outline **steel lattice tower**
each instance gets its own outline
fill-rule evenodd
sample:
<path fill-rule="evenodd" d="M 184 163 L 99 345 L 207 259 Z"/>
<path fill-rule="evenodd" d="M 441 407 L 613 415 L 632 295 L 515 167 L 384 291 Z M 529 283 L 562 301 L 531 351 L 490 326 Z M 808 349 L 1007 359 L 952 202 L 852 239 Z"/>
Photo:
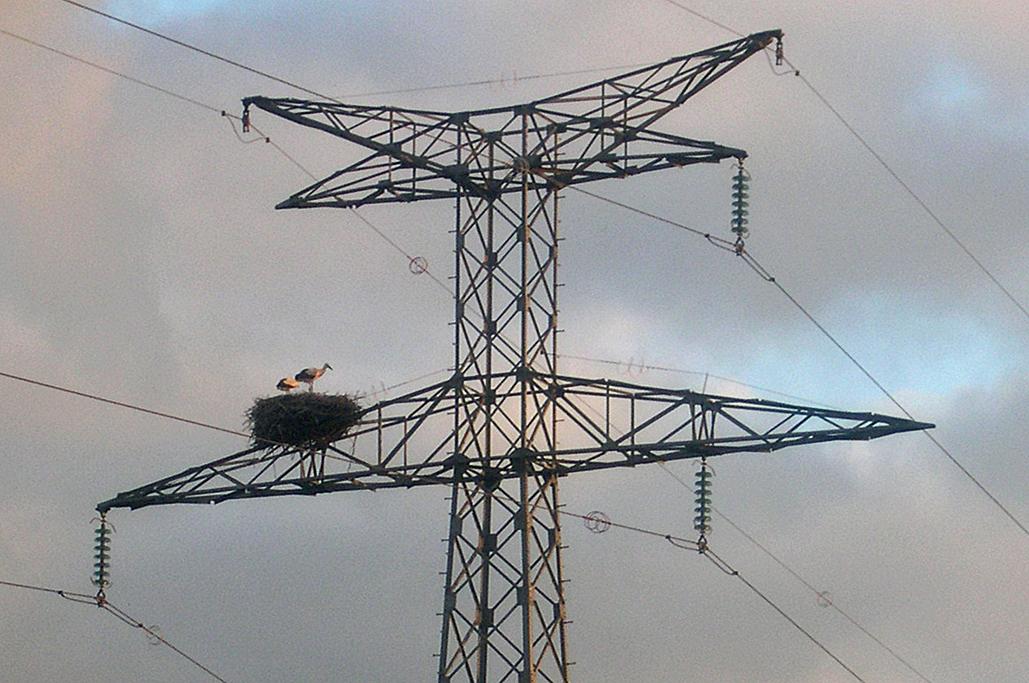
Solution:
<path fill-rule="evenodd" d="M 836 440 L 868 439 L 932 426 L 898 418 L 718 396 L 605 380 L 565 376 L 558 372 L 558 190 L 570 185 L 746 156 L 745 151 L 653 130 L 660 119 L 782 34 L 770 30 L 522 105 L 454 113 L 290 99 L 246 98 L 243 103 L 366 148 L 369 155 L 282 201 L 276 208 L 338 207 L 444 199 L 455 201 L 454 374 L 447 380 L 366 408 L 352 434 L 317 453 L 289 447 L 255 446 L 114 497 L 97 509 L 179 503 L 213 503 L 246 498 L 435 485 L 451 487 L 451 504 L 438 681 L 522 682 L 569 680 L 558 480 L 578 472 L 740 452 L 770 452 L 788 446 Z"/>

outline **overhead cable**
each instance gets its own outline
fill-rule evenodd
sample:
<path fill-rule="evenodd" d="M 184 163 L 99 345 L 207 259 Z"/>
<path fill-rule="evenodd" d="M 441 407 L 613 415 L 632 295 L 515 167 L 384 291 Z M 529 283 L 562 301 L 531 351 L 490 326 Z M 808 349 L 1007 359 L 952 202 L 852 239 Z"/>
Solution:
<path fill-rule="evenodd" d="M 0 371 L 1 377 L 107 404 L 170 420 L 249 439 L 253 439 L 271 446 L 278 446 L 292 448 L 290 444 L 281 443 L 265 439 L 258 439 L 249 433 L 219 426 L 161 411 L 155 410 L 138 405 L 101 396 L 7 372 Z M 442 369 L 391 385 L 369 393 L 369 395 L 383 394 L 393 390 L 444 372 Z M 329 455 L 326 457 L 339 457 Z"/>
<path fill-rule="evenodd" d="M 914 419 L 913 415 L 898 400 L 851 352 L 847 350 L 829 330 L 823 325 L 774 277 L 747 251 L 740 255 L 748 265 L 763 279 L 774 286 L 838 349 L 909 419 Z M 1029 535 L 1029 529 L 974 475 L 935 437 L 926 430 L 922 430 L 929 440 L 1016 525 L 1024 534 Z"/>
<path fill-rule="evenodd" d="M 489 85 L 506 84 L 576 75 L 599 73 L 637 68 L 647 66 L 651 62 L 618 65 L 533 74 L 519 76 L 515 74 L 509 78 L 493 78 L 395 89 L 362 92 L 340 95 L 340 99 L 347 99 L 386 95 L 403 94 Z"/>
<path fill-rule="evenodd" d="M 60 0 L 60 1 L 107 19 L 200 54 L 303 92 L 312 95 L 328 100 L 337 101 L 333 98 L 296 83 L 228 58 L 186 42 L 156 31 L 74 0 Z"/>
<path fill-rule="evenodd" d="M 927 683 L 933 683 L 929 679 L 895 650 L 873 633 L 837 604 L 835 599 L 824 602 L 826 591 L 817 588 L 783 560 L 775 554 L 727 515 L 716 507 L 712 505 L 711 509 L 716 515 L 727 523 L 748 541 L 771 559 L 805 587 L 823 604 L 831 608 L 883 649 L 914 674 Z M 691 490 L 690 483 L 683 479 L 673 470 L 664 463 L 658 463 L 666 473 L 686 489 Z"/>
<path fill-rule="evenodd" d="M 744 34 L 726 25 L 721 23 L 710 17 L 690 8 L 676 0 L 664 0 L 668 3 L 702 20 L 725 30 L 739 37 L 745 37 Z"/>
<path fill-rule="evenodd" d="M 823 600 L 825 593 L 818 590 L 736 523 L 711 504 L 710 509 L 723 519 L 760 550 L 769 556 L 815 594 L 818 600 Z M 933 683 L 893 649 L 833 602 L 829 600 L 829 605 L 849 622 L 881 647 L 893 657 L 927 683 Z M 677 547 L 698 550 L 706 550 L 709 544 L 705 537 L 703 542 L 665 535 L 665 539 Z M 669 476 L 689 491 L 693 491 L 691 484 L 679 476 L 666 462 L 657 461 L 658 466 Z M 612 526 L 651 535 L 662 536 L 660 533 L 622 524 L 616 524 L 603 515 L 602 524 L 608 527 Z M 565 512 L 561 512 L 588 522 L 597 519 L 595 512 L 585 516 Z M 603 419 L 605 416 L 588 404 L 584 404 L 587 409 Z M 723 568 L 729 574 L 732 568 Z M 624 430 L 618 430 L 624 437 Z"/>
<path fill-rule="evenodd" d="M 778 72 L 777 76 L 791 73 L 798 77 L 801 81 L 878 163 L 925 212 L 930 218 L 959 248 L 1011 303 L 1017 307 L 1025 318 L 1029 320 L 1029 310 L 989 269 L 922 198 L 892 167 L 883 157 L 857 130 L 842 114 L 801 72 L 791 61 L 782 56 L 782 61 L 792 69 L 788 72 Z M 717 27 L 739 36 L 745 35 L 735 29 L 700 13 L 675 0 L 664 0 L 668 3 Z"/>
<path fill-rule="evenodd" d="M 0 34 L 23 42 L 115 76 L 160 93 L 188 103 L 214 113 L 220 113 L 219 109 L 192 98 L 145 81 L 67 52 L 4 29 L 0 29 Z"/>
<path fill-rule="evenodd" d="M 787 393 L 762 386 L 748 383 L 734 378 L 700 371 L 641 362 L 637 363 L 632 359 L 626 362 L 558 352 L 557 357 L 593 363 L 616 366 L 631 374 L 634 370 L 645 371 L 652 371 L 679 374 L 702 376 L 706 378 L 715 379 L 758 391 L 782 397 L 836 410 L 841 410 L 841 408 L 809 398 Z"/>
<path fill-rule="evenodd" d="M 158 631 L 129 615 L 123 610 L 114 605 L 109 600 L 104 600 L 99 606 L 125 624 L 143 631 L 147 636 L 160 642 L 204 672 L 214 679 L 223 683 L 227 683 L 226 680 L 194 657 L 172 643 Z"/>
<path fill-rule="evenodd" d="M 539 80 L 574 75 L 597 73 L 636 68 L 647 65 L 647 63 L 640 63 L 617 65 L 523 75 L 514 75 L 508 78 L 491 78 L 404 88 L 370 91 L 346 94 L 335 97 L 323 94 L 291 81 L 199 47 L 114 15 L 73 0 L 60 0 L 67 4 L 77 7 L 107 19 L 140 31 L 163 40 L 281 84 L 321 98 L 339 103 L 341 99 L 412 93 Z"/>
<path fill-rule="evenodd" d="M 874 375 L 849 351 L 766 269 L 746 250 L 729 249 L 725 245 L 730 243 L 709 233 L 621 202 L 614 201 L 573 186 L 568 186 L 564 189 L 571 189 L 652 219 L 681 229 L 693 235 L 703 237 L 714 246 L 738 254 L 754 272 L 767 282 L 773 285 L 826 337 L 896 406 L 910 419 L 915 419 L 912 415 Z M 1029 529 L 976 477 L 933 435 L 923 429 L 923 432 L 937 448 L 1011 520 L 1024 533 L 1029 535 Z"/>
<path fill-rule="evenodd" d="M 657 531 L 630 525 L 617 523 L 610 520 L 604 520 L 610 526 L 664 539 L 674 547 L 684 550 L 689 550 L 703 555 L 719 568 L 723 572 L 738 579 L 799 631 L 857 680 L 864 682 L 863 678 L 859 675 L 839 657 L 755 585 L 745 578 L 725 560 L 716 554 L 706 545 L 702 551 L 697 549 L 697 544 L 693 541 Z M 589 519 L 588 515 L 572 513 L 562 510 L 562 514 L 585 520 Z"/>
<path fill-rule="evenodd" d="M 169 647 L 174 652 L 221 683 L 227 683 L 227 681 L 201 662 L 171 642 L 163 635 L 109 602 L 106 598 L 101 599 L 96 596 L 81 593 L 22 583 L 0 580 L 0 585 L 46 593 L 56 595 L 73 602 L 98 606 L 128 625 L 141 630 L 150 637 Z"/>
<path fill-rule="evenodd" d="M 704 554 L 717 566 L 721 564 L 729 568 L 728 574 L 738 579 L 819 648 L 835 661 L 853 677 L 857 680 L 864 682 L 863 678 L 857 674 L 854 670 L 816 638 L 811 632 L 806 629 L 738 571 L 730 568 L 728 564 L 708 548 Z"/>

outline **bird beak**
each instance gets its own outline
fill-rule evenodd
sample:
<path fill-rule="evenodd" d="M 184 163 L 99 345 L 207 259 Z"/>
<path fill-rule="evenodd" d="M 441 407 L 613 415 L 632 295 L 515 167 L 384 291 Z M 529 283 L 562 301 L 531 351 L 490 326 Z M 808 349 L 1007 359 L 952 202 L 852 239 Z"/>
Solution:
<path fill-rule="evenodd" d="M 330 369 L 331 370 L 333 369 L 332 366 L 327 363 L 326 364 L 326 368 Z"/>

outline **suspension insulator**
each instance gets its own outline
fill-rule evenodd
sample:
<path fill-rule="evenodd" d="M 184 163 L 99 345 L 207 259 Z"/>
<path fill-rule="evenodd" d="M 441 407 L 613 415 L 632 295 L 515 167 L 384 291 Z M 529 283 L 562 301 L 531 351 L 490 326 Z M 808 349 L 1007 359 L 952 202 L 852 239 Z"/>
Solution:
<path fill-rule="evenodd" d="M 95 534 L 94 557 L 94 570 L 92 582 L 98 589 L 98 597 L 102 597 L 106 589 L 110 584 L 110 552 L 112 527 L 106 520 L 105 515 L 101 515 Z"/>
<path fill-rule="evenodd" d="M 737 237 L 737 245 L 742 244 L 742 240 L 750 233 L 747 227 L 749 212 L 749 183 L 750 177 L 743 166 L 742 160 L 738 160 L 737 171 L 733 178 L 732 189 L 732 207 L 731 230 Z"/>
<path fill-rule="evenodd" d="M 695 476 L 695 506 L 694 529 L 699 533 L 702 543 L 711 529 L 710 525 L 711 519 L 711 481 L 713 473 L 704 459 Z"/>

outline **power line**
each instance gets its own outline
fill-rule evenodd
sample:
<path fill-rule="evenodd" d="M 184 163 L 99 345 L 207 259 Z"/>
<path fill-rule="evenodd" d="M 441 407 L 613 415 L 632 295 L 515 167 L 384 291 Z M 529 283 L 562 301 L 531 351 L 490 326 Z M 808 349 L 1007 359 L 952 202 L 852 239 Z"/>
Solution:
<path fill-rule="evenodd" d="M 351 207 L 351 211 L 359 220 L 376 233 L 388 244 L 408 259 L 408 263 L 414 263 L 415 257 L 410 254 L 386 234 L 360 213 L 355 208 Z M 443 289 L 452 298 L 455 296 L 454 291 L 425 265 L 422 272 L 429 276 L 431 280 Z"/>
<path fill-rule="evenodd" d="M 56 595 L 72 602 L 94 605 L 103 609 L 113 615 L 125 624 L 141 630 L 150 637 L 161 642 L 177 654 L 221 683 L 227 683 L 227 681 L 201 662 L 171 642 L 161 634 L 128 614 L 104 598 L 87 594 L 22 583 L 0 580 L 0 585 Z"/>
<path fill-rule="evenodd" d="M 147 408 L 137 405 L 96 395 L 14 374 L 0 371 L 0 376 L 9 379 L 57 391 L 111 405 L 183 423 L 237 436 L 252 438 L 252 435 L 236 430 L 226 428 L 160 411 Z"/>
<path fill-rule="evenodd" d="M 1026 319 L 1029 319 L 1029 308 L 1017 299 L 1013 294 L 970 249 L 922 198 L 892 167 L 871 145 L 828 99 L 811 83 L 791 61 L 783 57 L 783 62 L 790 67 L 791 72 L 776 73 L 779 75 L 793 73 L 799 79 L 878 163 L 925 212 L 930 218 L 988 278 L 1006 298 L 1018 308 Z M 728 26 L 691 9 L 675 0 L 664 0 L 668 3 L 717 27 L 739 36 L 743 34 Z"/>
<path fill-rule="evenodd" d="M 603 67 L 599 67 L 543 73 L 520 76 L 515 75 L 509 78 L 492 78 L 405 88 L 398 89 L 371 91 L 338 96 L 342 99 L 359 98 L 386 95 L 403 94 L 489 85 L 515 83 L 554 78 L 572 75 L 579 75 L 605 72 L 642 67 L 651 63 L 647 62 Z"/>
<path fill-rule="evenodd" d="M 912 415 L 874 375 L 850 352 L 774 277 L 747 252 L 740 253 L 746 263 L 763 279 L 773 285 L 834 345 L 901 411 L 910 419 L 914 419 Z M 981 481 L 976 477 L 937 439 L 927 431 L 923 430 L 928 439 L 1014 523 L 1019 527 L 1024 534 L 1029 535 L 1029 531 L 999 499 L 991 493 Z"/>
<path fill-rule="evenodd" d="M 710 17 L 688 7 L 675 0 L 664 0 L 668 3 L 704 21 L 723 29 L 739 37 L 744 37 L 744 34 L 726 25 L 721 23 Z"/>
<path fill-rule="evenodd" d="M 223 56 L 124 19 L 73 0 L 59 0 L 65 3 L 168 42 L 238 68 L 314 96 L 333 101 L 338 101 L 333 98 L 288 80 Z"/>
<path fill-rule="evenodd" d="M 572 190 L 598 200 L 630 211 L 654 220 L 683 230 L 697 236 L 702 237 L 717 248 L 734 253 L 736 251 L 734 242 L 716 236 L 708 232 L 694 228 L 679 222 L 595 193 L 573 185 L 569 185 L 562 188 Z"/>
<path fill-rule="evenodd" d="M 699 550 L 699 546 L 696 542 L 689 539 L 630 525 L 615 522 L 605 518 L 602 523 L 605 527 L 609 526 L 661 538 L 671 542 L 688 546 L 692 549 Z M 571 512 L 561 509 L 559 514 L 579 519 L 585 522 L 595 519 L 589 515 L 584 515 Z"/>
<path fill-rule="evenodd" d="M 828 606 L 845 618 L 849 622 L 886 651 L 913 673 L 927 683 L 932 683 L 929 679 L 886 643 L 876 636 L 838 605 L 835 599 L 828 601 Z M 799 581 L 821 599 L 824 599 L 824 593 L 819 591 L 794 570 L 718 509 L 711 507 L 715 513 L 749 541 Z"/>
<path fill-rule="evenodd" d="M 206 673 L 214 679 L 223 683 L 228 683 L 225 679 L 193 657 L 172 643 L 160 633 L 131 616 L 105 599 L 98 605 L 124 623 L 135 628 L 142 630 L 146 635 L 159 641 Z"/>
<path fill-rule="evenodd" d="M 838 410 L 841 408 L 817 400 L 788 393 L 757 385 L 744 382 L 734 378 L 701 371 L 673 367 L 661 365 L 648 364 L 643 362 L 637 363 L 632 359 L 626 362 L 564 353 L 559 353 L 558 357 L 618 367 L 630 373 L 635 369 L 643 371 L 653 371 L 678 374 L 702 376 L 708 378 L 715 379 L 763 392 L 794 400 L 803 401 L 811 404 Z"/>
<path fill-rule="evenodd" d="M 155 410 L 138 405 L 105 397 L 50 383 L 44 382 L 27 377 L 0 371 L 1 377 L 91 400 L 178 422 L 249 439 L 271 446 L 278 446 L 290 448 L 295 446 L 266 439 L 258 439 L 249 433 L 223 427 L 161 411 Z M 384 387 L 378 391 L 368 392 L 370 396 L 387 393 L 387 392 L 446 371 L 438 370 L 420 376 Z M 327 456 L 337 458 L 339 456 Z"/>
<path fill-rule="evenodd" d="M 625 524 L 616 523 L 610 520 L 605 519 L 604 524 L 654 537 L 658 537 L 667 541 L 676 548 L 698 552 L 706 557 L 723 572 L 738 579 L 813 643 L 818 647 L 858 681 L 865 681 L 855 671 L 762 591 L 728 563 L 707 546 L 702 550 L 698 550 L 696 542 L 666 533 Z M 562 510 L 560 513 L 584 520 L 590 519 L 589 515 L 582 515 Z"/>
<path fill-rule="evenodd" d="M 753 544 L 770 557 L 816 595 L 819 600 L 824 600 L 824 594 L 812 585 L 727 516 L 712 505 L 711 509 Z M 894 650 L 831 601 L 828 603 L 848 621 L 918 676 L 929 683 L 930 681 Z M 682 538 L 664 535 L 666 540 L 680 548 L 702 550 L 697 542 Z M 673 479 L 686 489 L 692 491 L 692 485 L 683 479 L 664 462 L 658 461 L 657 464 Z M 600 523 L 601 525 L 612 526 L 647 534 L 661 536 L 660 533 L 622 524 L 616 524 L 605 517 Z M 596 518 L 571 513 L 564 513 L 588 522 Z M 599 417 L 606 417 L 587 403 L 585 407 Z M 624 435 L 624 430 L 618 430 Z"/>
<path fill-rule="evenodd" d="M 0 580 L 0 585 L 57 595 L 58 596 L 76 602 L 87 602 L 91 604 L 96 604 L 96 597 L 92 595 L 40 586 L 15 582 Z"/>
<path fill-rule="evenodd" d="M 738 571 L 730 568 L 729 574 L 737 578 L 753 592 L 769 605 L 812 642 L 822 650 L 858 681 L 865 681 L 858 674 L 822 643 L 810 632 L 801 625 Z M 719 562 L 730 566 L 709 549 L 703 554 L 713 561 L 717 560 L 716 567 Z"/>
<path fill-rule="evenodd" d="M 634 68 L 647 65 L 640 63 L 560 71 L 499 78 L 483 79 L 386 90 L 369 91 L 332 97 L 318 92 L 286 79 L 223 56 L 114 15 L 72 0 L 60 0 L 65 3 L 195 52 L 295 89 L 321 98 L 339 103 L 342 98 L 358 98 L 383 95 L 403 94 L 489 85 L 521 82 Z"/>
<path fill-rule="evenodd" d="M 825 592 L 819 590 L 785 562 L 729 517 L 713 505 L 711 510 L 747 540 L 775 562 L 815 595 L 818 600 L 825 600 Z M 830 607 L 891 655 L 895 659 L 917 676 L 927 683 L 932 683 L 929 679 L 891 647 L 860 623 L 833 600 L 829 600 L 826 605 Z M 692 490 L 690 483 L 684 480 L 664 463 L 659 463 L 666 473 L 686 489 Z"/>
<path fill-rule="evenodd" d="M 82 64 L 126 80 L 141 86 L 215 113 L 221 113 L 221 110 L 197 100 L 137 78 L 56 48 L 4 29 L 0 29 L 0 34 L 61 56 Z"/>
<path fill-rule="evenodd" d="M 1029 320 L 1029 309 L 1015 297 L 1013 293 L 1002 283 L 937 214 L 885 160 L 821 93 L 799 70 L 794 69 L 796 74 L 805 85 L 831 112 L 885 170 L 926 213 L 932 220 L 989 279 L 1021 312 Z M 788 60 L 784 60 L 792 69 L 793 65 Z"/>
<path fill-rule="evenodd" d="M 826 337 L 896 406 L 910 419 L 914 417 L 873 374 L 849 351 L 790 293 L 745 249 L 728 248 L 729 241 L 713 236 L 709 233 L 624 203 L 611 200 L 570 185 L 568 188 L 620 207 L 632 212 L 684 230 L 689 233 L 704 238 L 713 246 L 726 251 L 731 251 L 742 257 L 746 264 L 765 281 L 773 285 Z M 923 431 L 933 444 L 1009 518 L 1028 536 L 1029 531 L 998 498 L 955 457 L 940 441 L 927 431 Z"/>

